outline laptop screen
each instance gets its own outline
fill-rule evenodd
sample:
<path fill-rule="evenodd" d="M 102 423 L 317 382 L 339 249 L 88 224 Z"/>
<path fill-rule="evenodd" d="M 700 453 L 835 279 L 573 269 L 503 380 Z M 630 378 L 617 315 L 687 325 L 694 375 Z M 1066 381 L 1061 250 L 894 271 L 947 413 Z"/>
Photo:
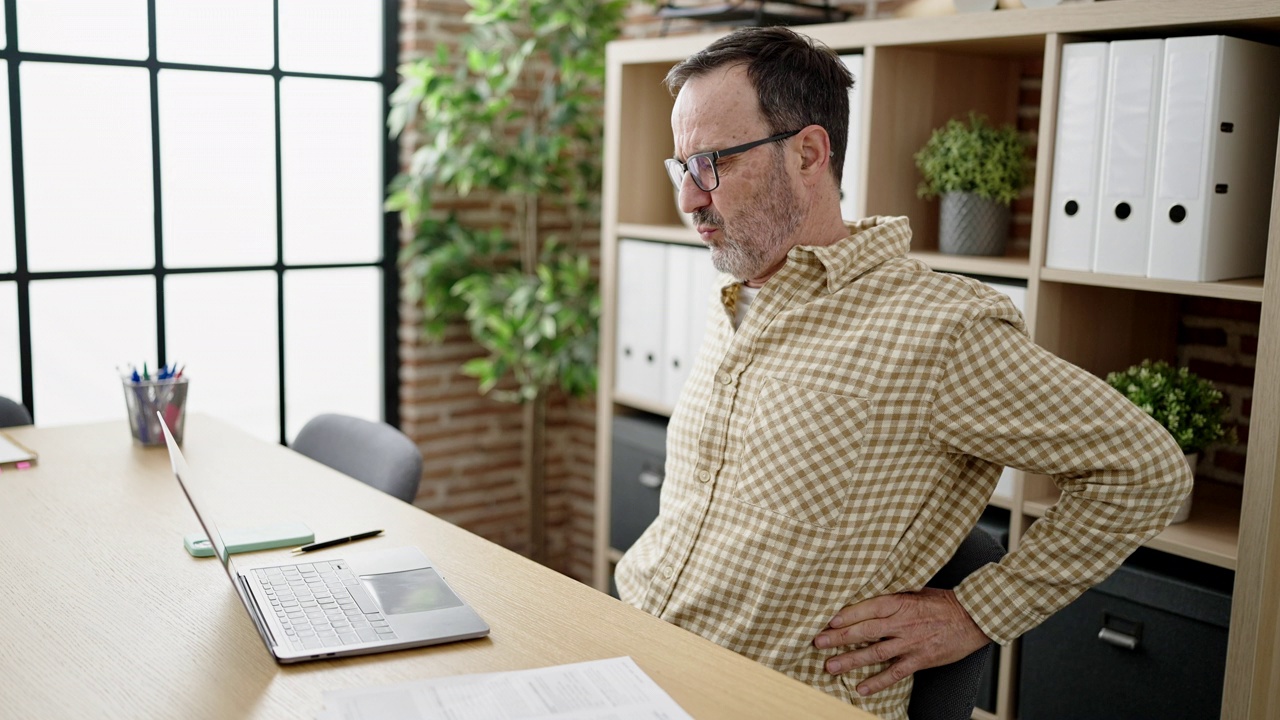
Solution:
<path fill-rule="evenodd" d="M 216 554 L 229 577 L 228 556 L 225 545 L 214 520 L 209 513 L 210 505 L 208 501 L 207 489 L 198 474 L 191 471 L 179 447 L 163 417 L 157 413 L 164 435 L 174 473 L 189 502 L 212 545 Z"/>

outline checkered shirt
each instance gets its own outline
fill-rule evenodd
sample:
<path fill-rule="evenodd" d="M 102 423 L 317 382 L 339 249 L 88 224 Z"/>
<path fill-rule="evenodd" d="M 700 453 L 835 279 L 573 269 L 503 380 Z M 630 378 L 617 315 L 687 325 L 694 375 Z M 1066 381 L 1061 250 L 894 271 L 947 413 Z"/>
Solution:
<path fill-rule="evenodd" d="M 660 515 L 616 566 L 620 597 L 633 605 L 885 718 L 905 718 L 910 679 L 866 699 L 856 695 L 856 684 L 885 668 L 878 664 L 835 677 L 824 671 L 824 660 L 849 648 L 818 650 L 811 642 L 841 607 L 879 595 L 918 590 L 946 563 L 981 514 L 1005 465 L 1055 477 L 1063 498 L 1022 536 L 1015 551 L 969 576 L 955 591 L 959 600 L 985 634 L 1002 644 L 1018 637 L 1110 574 L 1127 555 L 1166 526 L 1191 485 L 1191 474 L 1175 442 L 1157 423 L 1096 377 L 1031 343 L 1019 312 L 1007 297 L 976 280 L 937 272 L 906 256 L 911 236 L 907 218 L 872 217 L 849 227 L 853 235 L 829 247 L 793 247 L 784 266 L 762 288 L 736 332 L 729 321 L 735 282 L 725 276 L 708 324 L 706 339 L 670 421 Z"/>

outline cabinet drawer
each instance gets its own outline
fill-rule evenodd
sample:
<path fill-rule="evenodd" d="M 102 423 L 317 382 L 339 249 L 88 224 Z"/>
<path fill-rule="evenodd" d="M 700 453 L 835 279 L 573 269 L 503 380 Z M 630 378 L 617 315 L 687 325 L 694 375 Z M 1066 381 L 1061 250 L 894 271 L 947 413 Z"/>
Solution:
<path fill-rule="evenodd" d="M 660 420 L 621 416 L 613 419 L 613 444 L 611 474 L 610 527 L 610 546 L 625 552 L 657 516 L 661 483 L 664 475 L 666 424 Z"/>
<path fill-rule="evenodd" d="M 1186 719 L 1219 717 L 1225 668 L 1231 598 L 1223 589 L 1204 586 L 1128 565 L 1023 637 L 1019 718 L 1026 720 L 1174 717 Z"/>

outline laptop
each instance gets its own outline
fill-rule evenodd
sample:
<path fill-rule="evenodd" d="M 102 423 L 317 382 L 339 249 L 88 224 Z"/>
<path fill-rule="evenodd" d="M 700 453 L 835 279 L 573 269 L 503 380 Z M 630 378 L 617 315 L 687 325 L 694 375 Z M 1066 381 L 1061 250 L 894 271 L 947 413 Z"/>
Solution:
<path fill-rule="evenodd" d="M 486 637 L 491 629 L 479 615 L 449 587 L 430 561 L 418 548 L 406 547 L 351 554 L 346 557 L 254 565 L 241 567 L 230 559 L 210 508 L 211 489 L 199 471 L 191 470 L 163 417 L 159 418 L 176 477 L 234 587 L 267 647 L 280 664 L 367 654 Z"/>

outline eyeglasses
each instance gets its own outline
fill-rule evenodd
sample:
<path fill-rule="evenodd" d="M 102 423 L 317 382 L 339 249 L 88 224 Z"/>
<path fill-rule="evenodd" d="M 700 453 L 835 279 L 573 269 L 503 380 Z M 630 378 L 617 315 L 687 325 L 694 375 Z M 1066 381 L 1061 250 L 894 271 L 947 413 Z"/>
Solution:
<path fill-rule="evenodd" d="M 721 150 L 698 153 L 690 156 L 683 162 L 674 158 L 668 158 L 664 162 L 670 178 L 677 190 L 682 186 L 685 173 L 690 173 L 697 187 L 706 193 L 717 189 L 719 181 L 717 161 L 721 158 L 745 152 L 758 146 L 783 140 L 798 134 L 799 130 L 774 135 L 767 138 Z"/>

